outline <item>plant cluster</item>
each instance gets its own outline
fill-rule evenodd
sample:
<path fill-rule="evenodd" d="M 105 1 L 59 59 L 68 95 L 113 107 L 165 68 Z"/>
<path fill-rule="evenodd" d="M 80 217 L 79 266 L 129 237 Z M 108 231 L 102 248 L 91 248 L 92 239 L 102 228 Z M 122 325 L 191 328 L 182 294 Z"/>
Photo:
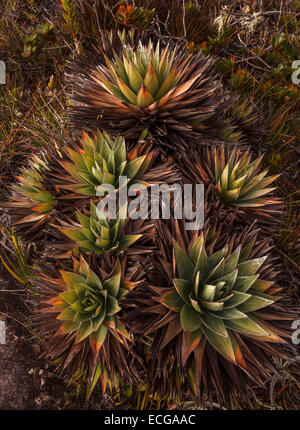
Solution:
<path fill-rule="evenodd" d="M 262 388 L 274 372 L 273 360 L 288 359 L 293 351 L 289 338 L 290 319 L 294 319 L 293 307 L 288 308 L 286 272 L 276 245 L 281 244 L 292 265 L 299 265 L 298 216 L 291 203 L 287 212 L 280 183 L 291 197 L 298 193 L 295 185 L 290 191 L 287 175 L 278 175 L 278 166 L 282 165 L 281 148 L 276 147 L 282 135 L 293 141 L 297 128 L 292 107 L 298 106 L 298 88 L 288 83 L 289 64 L 295 57 L 296 39 L 293 44 L 285 35 L 271 37 L 270 49 L 251 46 L 250 38 L 265 17 L 256 15 L 254 3 L 247 9 L 224 7 L 208 0 L 200 7 L 197 1 L 186 2 L 176 1 L 168 8 L 158 0 L 130 2 L 103 2 L 91 9 L 86 1 L 61 0 L 59 10 L 61 27 L 67 35 L 63 41 L 50 23 L 32 26 L 24 39 L 18 32 L 14 43 L 10 31 L 6 39 L 17 45 L 24 62 L 31 66 L 43 58 L 48 42 L 55 53 L 51 62 L 43 64 L 46 78 L 40 85 L 52 102 L 34 103 L 37 118 L 45 117 L 46 126 L 37 123 L 25 139 L 36 139 L 43 149 L 31 155 L 11 186 L 9 200 L 5 205 L 14 226 L 12 239 L 17 252 L 22 253 L 17 271 L 7 254 L 0 255 L 2 263 L 22 283 L 30 287 L 35 310 L 31 322 L 38 337 L 43 341 L 46 354 L 65 381 L 84 381 L 87 399 L 98 386 L 114 395 L 120 403 L 137 391 L 137 404 L 142 407 L 159 407 L 185 401 L 208 401 L 231 407 L 234 401 L 249 405 L 254 383 Z M 112 216 L 98 208 L 112 185 L 117 203 L 120 197 L 120 176 L 127 177 L 127 185 L 150 187 L 156 184 L 204 184 L 204 225 L 197 230 L 187 231 L 184 220 L 131 219 L 126 203 Z M 6 104 L 12 121 L 17 123 L 17 131 L 11 131 L 8 123 L 0 127 L 8 144 L 29 128 L 23 100 L 25 96 L 15 87 L 13 106 Z M 27 243 L 33 242 L 38 264 L 29 268 L 15 233 Z M 245 57 L 255 56 L 253 69 L 232 50 L 236 45 Z M 241 42 L 248 35 L 251 54 Z M 56 62 L 68 64 L 55 72 Z M 284 99 L 288 106 L 274 109 Z M 197 200 L 193 194 L 192 210 L 196 208 Z M 263 64 L 267 64 L 265 74 L 259 72 Z M 265 125 L 262 133 L 261 117 L 265 115 Z M 260 111 L 250 97 L 258 99 Z M 292 17 L 286 25 L 294 29 Z M 71 60 L 67 46 L 72 46 Z M 32 83 L 28 73 L 25 81 Z"/>

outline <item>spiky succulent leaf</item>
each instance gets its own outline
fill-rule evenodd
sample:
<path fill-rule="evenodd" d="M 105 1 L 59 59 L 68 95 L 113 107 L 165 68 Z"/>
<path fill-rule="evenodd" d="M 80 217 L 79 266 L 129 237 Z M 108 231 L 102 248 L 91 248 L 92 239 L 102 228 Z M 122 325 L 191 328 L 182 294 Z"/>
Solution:
<path fill-rule="evenodd" d="M 46 214 L 51 212 L 55 205 L 55 199 L 45 186 L 44 181 L 44 176 L 48 170 L 47 161 L 40 157 L 33 155 L 30 161 L 29 168 L 22 171 L 20 176 L 17 177 L 19 184 L 13 187 L 13 191 L 27 199 L 27 207 L 39 214 Z M 16 202 L 11 202 L 10 206 L 14 206 Z M 26 204 L 24 201 L 24 207 Z"/>
<path fill-rule="evenodd" d="M 90 216 L 87 216 L 77 211 L 77 217 L 80 224 L 78 227 L 69 227 L 59 228 L 62 233 L 78 244 L 78 247 L 88 253 L 104 254 L 107 251 L 114 252 L 118 252 L 130 246 L 142 236 L 140 235 L 124 235 L 123 232 L 124 223 L 125 219 L 124 214 L 127 210 L 127 204 L 117 213 L 115 219 L 107 220 L 104 212 L 96 207 L 92 200 L 90 203 Z"/>
<path fill-rule="evenodd" d="M 237 247 L 230 255 L 227 246 L 208 256 L 202 234 L 193 244 L 188 253 L 180 247 L 178 243 L 174 241 L 175 270 L 173 282 L 174 288 L 168 290 L 160 300 L 166 306 L 173 311 L 180 312 L 180 322 L 184 332 L 199 333 L 197 340 L 204 336 L 217 351 L 233 363 L 237 362 L 234 351 L 233 339 L 230 333 L 237 332 L 247 336 L 265 340 L 273 340 L 273 336 L 266 327 L 252 316 L 252 312 L 265 307 L 275 302 L 279 298 L 261 292 L 253 287 L 259 276 L 257 272 L 267 257 L 248 260 L 250 242 L 245 248 Z"/>
<path fill-rule="evenodd" d="M 215 152 L 215 179 L 217 189 L 224 203 L 231 206 L 250 207 L 261 207 L 271 202 L 262 197 L 276 189 L 275 187 L 268 188 L 268 185 L 275 181 L 278 175 L 266 177 L 267 171 L 259 172 L 259 167 L 263 157 L 260 157 L 252 162 L 248 151 L 241 155 L 237 154 L 237 150 L 233 150 L 226 164 L 225 159 L 224 148 L 221 153 Z"/>
<path fill-rule="evenodd" d="M 121 310 L 119 301 L 126 295 L 129 290 L 128 286 L 122 279 L 122 275 L 120 262 L 118 260 L 109 278 L 102 280 L 91 270 L 89 266 L 82 257 L 79 264 L 74 268 L 74 272 L 61 271 L 61 275 L 67 289 L 52 300 L 53 304 L 63 310 L 58 314 L 57 319 L 63 321 L 63 331 L 69 333 L 76 332 L 76 342 L 78 343 L 90 336 L 95 342 L 98 350 L 105 340 L 108 329 L 108 324 L 116 324 L 116 314 Z"/>
<path fill-rule="evenodd" d="M 106 185 L 111 185 L 117 189 L 119 186 L 120 175 L 127 178 L 127 185 L 132 184 L 138 181 L 149 166 L 152 157 L 152 153 L 135 158 L 131 160 L 128 157 L 124 138 L 120 136 L 113 140 L 106 132 L 98 131 L 94 139 L 83 132 L 82 147 L 78 147 L 78 151 L 71 148 L 67 149 L 71 162 L 62 161 L 62 165 L 68 172 L 78 183 L 70 187 L 78 193 L 90 196 L 100 195 L 99 192 L 106 190 Z"/>
<path fill-rule="evenodd" d="M 103 47 L 94 57 L 77 59 L 73 65 L 70 76 L 70 83 L 73 88 L 72 97 L 75 101 L 70 108 L 70 120 L 75 124 L 102 128 L 114 132 L 118 131 L 127 137 L 138 137 L 144 128 L 148 128 L 151 133 L 172 139 L 173 145 L 185 146 L 185 139 L 173 139 L 178 134 L 184 136 L 198 134 L 208 129 L 215 135 L 216 126 L 212 127 L 211 119 L 221 107 L 222 96 L 217 96 L 218 84 L 212 67 L 214 58 L 204 57 L 200 54 L 190 55 L 182 45 L 166 44 L 162 41 L 156 43 L 151 40 L 136 40 L 135 35 L 129 34 L 109 34 L 102 37 Z M 222 126 L 222 120 L 218 120 L 218 126 Z"/>

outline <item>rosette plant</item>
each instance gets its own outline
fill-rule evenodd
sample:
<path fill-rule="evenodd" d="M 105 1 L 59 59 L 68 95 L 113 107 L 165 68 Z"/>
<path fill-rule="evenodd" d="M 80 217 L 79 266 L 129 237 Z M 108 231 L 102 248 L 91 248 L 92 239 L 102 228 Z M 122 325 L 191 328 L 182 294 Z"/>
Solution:
<path fill-rule="evenodd" d="M 23 199 L 19 199 L 19 204 L 16 202 L 11 202 L 8 204 L 12 207 L 22 207 L 30 208 L 34 213 L 42 215 L 50 213 L 53 209 L 55 205 L 55 201 L 53 195 L 45 188 L 44 181 L 45 173 L 49 170 L 47 162 L 40 157 L 33 155 L 30 161 L 29 169 L 24 169 L 20 176 L 16 176 L 20 184 L 13 186 L 13 190 L 23 196 Z"/>
<path fill-rule="evenodd" d="M 89 396 L 100 377 L 104 391 L 106 387 L 108 378 L 126 377 L 126 379 L 135 379 L 134 366 L 128 367 L 127 357 L 130 353 L 129 349 L 130 335 L 120 317 L 122 313 L 122 304 L 129 291 L 135 288 L 136 284 L 132 279 L 132 274 L 127 273 L 126 260 L 115 259 L 109 256 L 103 259 L 94 261 L 94 271 L 85 259 L 81 255 L 80 260 L 73 258 L 73 268 L 66 270 L 61 270 L 58 278 L 54 267 L 48 267 L 38 276 L 33 279 L 34 287 L 39 296 L 39 306 L 33 321 L 39 335 L 47 337 L 47 354 L 56 360 L 58 370 L 66 377 L 70 379 L 81 373 L 86 374 L 88 386 L 87 393 Z"/>
<path fill-rule="evenodd" d="M 81 258 L 79 263 L 75 260 L 74 272 L 61 271 L 61 275 L 67 289 L 49 302 L 62 311 L 56 318 L 63 322 L 61 330 L 65 333 L 76 333 L 75 344 L 90 336 L 91 342 L 95 342 L 97 349 L 100 349 L 106 337 L 109 325 L 113 325 L 118 330 L 126 334 L 126 330 L 121 325 L 116 318 L 116 314 L 120 311 L 119 301 L 128 293 L 130 284 L 121 283 L 121 270 L 120 263 L 118 260 L 110 276 L 110 277 L 101 282 L 99 278 L 90 268 L 85 260 Z"/>
<path fill-rule="evenodd" d="M 276 187 L 267 187 L 278 178 L 278 175 L 270 176 L 266 176 L 268 171 L 266 170 L 259 172 L 259 167 L 262 161 L 263 155 L 250 163 L 251 157 L 248 150 L 242 154 L 234 148 L 226 164 L 225 160 L 224 147 L 221 153 L 215 152 L 215 180 L 217 188 L 223 202 L 227 205 L 246 207 L 260 207 L 274 202 L 262 197 L 276 189 Z"/>
<path fill-rule="evenodd" d="M 61 161 L 62 165 L 71 176 L 78 182 L 69 186 L 74 192 L 89 196 L 96 196 L 102 185 L 108 184 L 118 188 L 120 175 L 127 178 L 126 184 L 130 185 L 134 183 L 146 183 L 140 180 L 141 177 L 147 169 L 152 159 L 153 153 L 146 154 L 139 157 L 131 157 L 130 152 L 127 157 L 127 152 L 124 138 L 120 136 L 113 140 L 107 133 L 98 131 L 97 135 L 94 139 L 83 132 L 82 147 L 76 146 L 74 148 L 68 147 L 67 149 L 71 162 L 65 161 Z"/>
<path fill-rule="evenodd" d="M 282 201 L 275 193 L 276 187 L 268 187 L 277 179 L 278 175 L 267 176 L 269 170 L 260 168 L 263 156 L 254 159 L 249 150 L 241 150 L 237 148 L 226 148 L 221 144 L 209 145 L 184 155 L 184 162 L 178 165 L 187 183 L 205 183 L 206 215 L 212 217 L 213 213 L 217 219 L 220 213 L 219 222 L 223 220 L 225 225 L 233 218 L 237 222 L 241 222 L 245 225 L 250 225 L 255 221 L 267 232 L 275 233 L 276 228 L 281 221 L 282 209 Z"/>
<path fill-rule="evenodd" d="M 126 219 L 127 208 L 127 204 L 124 205 L 116 215 L 116 218 L 108 220 L 103 210 L 96 207 L 91 199 L 90 206 L 90 216 L 87 216 L 77 211 L 77 217 L 80 225 L 73 227 L 60 227 L 59 230 L 74 242 L 79 248 L 85 252 L 90 253 L 102 254 L 108 251 L 113 252 L 118 252 L 130 246 L 142 236 L 140 235 L 124 235 L 123 230 Z"/>
<path fill-rule="evenodd" d="M 221 108 L 221 98 L 217 93 L 219 87 L 212 68 L 213 58 L 203 57 L 200 53 L 196 55 L 188 54 L 185 48 L 180 45 L 169 44 L 164 46 L 162 42 L 135 42 L 134 37 L 124 34 L 115 35 L 110 34 L 108 38 L 103 35 L 103 45 L 94 56 L 80 57 L 70 64 L 69 82 L 72 87 L 72 104 L 70 108 L 70 122 L 76 126 L 84 126 L 92 129 L 96 127 L 101 128 L 130 137 L 137 137 L 145 127 L 153 134 L 159 136 L 164 135 L 172 141 L 172 145 L 183 146 L 189 145 L 185 139 L 208 130 L 213 134 L 216 126 L 212 119 Z M 222 123 L 219 117 L 218 125 Z"/>
<path fill-rule="evenodd" d="M 13 216 L 14 223 L 21 231 L 25 229 L 30 234 L 39 227 L 41 229 L 43 224 L 48 220 L 57 203 L 54 195 L 49 190 L 46 185 L 46 176 L 49 171 L 49 167 L 47 159 L 44 155 L 39 156 L 33 155 L 32 156 L 29 162 L 29 168 L 24 168 L 19 176 L 16 177 L 19 183 L 13 186 L 11 199 L 7 204 Z"/>
<path fill-rule="evenodd" d="M 252 227 L 230 237 L 232 229 L 224 235 L 223 229 L 211 230 L 209 220 L 201 234 L 193 232 L 189 236 L 182 226 L 175 222 L 171 224 L 171 230 L 161 223 L 157 224 L 156 231 L 159 252 L 151 254 L 143 263 L 147 278 L 143 288 L 134 291 L 129 300 L 132 307 L 137 302 L 142 303 L 137 311 L 125 314 L 132 333 L 147 338 L 147 380 L 156 386 L 159 392 L 164 392 L 167 383 L 171 392 L 180 390 L 186 393 L 191 389 L 198 396 L 203 388 L 213 399 L 215 394 L 219 401 L 226 402 L 226 392 L 229 396 L 235 388 L 245 393 L 245 380 L 249 377 L 263 385 L 263 380 L 272 369 L 269 354 L 282 357 L 282 352 L 275 345 L 285 343 L 287 324 L 280 326 L 281 322 L 288 319 L 287 313 L 275 303 L 281 298 L 276 294 L 282 289 L 274 284 L 275 271 L 271 264 L 265 263 L 270 247 L 267 240 L 258 240 L 256 231 Z"/>
<path fill-rule="evenodd" d="M 209 256 L 207 255 L 202 234 L 193 244 L 189 252 L 185 252 L 175 240 L 174 245 L 174 256 L 176 264 L 172 287 L 164 292 L 159 300 L 170 309 L 180 314 L 180 321 L 184 335 L 190 338 L 190 347 L 195 348 L 203 336 L 207 339 L 214 348 L 226 358 L 235 364 L 239 363 L 239 355 L 235 349 L 234 331 L 259 340 L 280 342 L 282 340 L 255 317 L 254 312 L 275 302 L 279 297 L 263 293 L 272 283 L 259 279 L 258 270 L 267 257 L 248 259 L 249 249 L 238 247 L 230 255 L 227 246 Z M 189 354 L 185 354 L 182 361 L 183 366 Z"/>

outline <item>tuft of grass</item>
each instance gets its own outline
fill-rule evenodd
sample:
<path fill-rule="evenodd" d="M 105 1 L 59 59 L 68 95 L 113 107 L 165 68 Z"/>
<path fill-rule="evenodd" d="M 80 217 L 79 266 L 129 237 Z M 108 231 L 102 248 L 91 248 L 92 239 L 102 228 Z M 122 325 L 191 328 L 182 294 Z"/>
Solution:
<path fill-rule="evenodd" d="M 33 276 L 31 269 L 27 261 L 24 250 L 20 240 L 16 235 L 13 228 L 11 232 L 6 229 L 2 229 L 2 233 L 4 233 L 7 239 L 7 243 L 6 248 L 11 252 L 9 253 L 14 255 L 9 258 L 7 250 L 6 251 L 3 245 L 0 254 L 0 259 L 2 263 L 9 273 L 22 285 L 23 285 L 31 290 L 31 286 L 29 278 Z"/>

